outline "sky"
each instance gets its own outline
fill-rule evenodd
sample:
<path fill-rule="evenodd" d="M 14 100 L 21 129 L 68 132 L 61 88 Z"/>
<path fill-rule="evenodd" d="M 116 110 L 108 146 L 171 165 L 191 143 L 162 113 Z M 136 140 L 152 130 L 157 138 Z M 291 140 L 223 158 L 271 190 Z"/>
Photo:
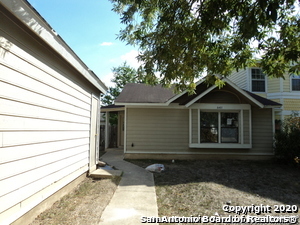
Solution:
<path fill-rule="evenodd" d="M 138 55 L 138 49 L 123 42 L 117 39 L 117 35 L 123 26 L 120 22 L 120 18 L 118 14 L 112 11 L 112 3 L 108 0 L 27 0 L 71 48 L 88 67 L 104 82 L 107 87 L 113 86 L 111 80 L 113 77 L 112 68 L 120 66 L 126 61 L 128 65 L 137 68 L 139 64 L 135 57 Z"/>

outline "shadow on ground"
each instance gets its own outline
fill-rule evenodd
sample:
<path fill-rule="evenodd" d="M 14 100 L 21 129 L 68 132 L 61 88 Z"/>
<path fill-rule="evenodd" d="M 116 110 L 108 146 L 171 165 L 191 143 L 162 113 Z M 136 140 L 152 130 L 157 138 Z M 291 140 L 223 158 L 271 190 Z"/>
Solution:
<path fill-rule="evenodd" d="M 210 160 L 188 161 L 175 161 L 175 163 L 168 161 L 138 160 L 131 160 L 129 161 L 144 168 L 154 163 L 161 163 L 165 165 L 166 169 L 164 172 L 154 174 L 155 180 L 155 184 L 157 187 L 168 186 L 174 186 L 184 184 L 197 184 L 214 183 L 249 194 L 263 198 L 271 199 L 288 205 L 299 204 L 300 200 L 300 181 L 299 177 L 300 173 L 300 169 L 290 166 L 279 164 L 269 161 L 250 161 L 228 160 L 214 161 Z"/>

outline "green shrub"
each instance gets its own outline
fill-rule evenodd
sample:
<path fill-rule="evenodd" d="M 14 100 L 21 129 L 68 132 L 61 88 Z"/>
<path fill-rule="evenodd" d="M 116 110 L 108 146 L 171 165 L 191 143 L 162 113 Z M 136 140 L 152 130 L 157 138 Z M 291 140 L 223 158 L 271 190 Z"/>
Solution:
<path fill-rule="evenodd" d="M 291 115 L 283 121 L 282 125 L 280 130 L 276 132 L 275 137 L 275 155 L 277 159 L 281 162 L 288 163 L 295 163 L 299 164 L 299 161 L 297 157 L 299 157 L 300 159 L 300 118 L 298 113 L 292 113 L 292 115 Z"/>

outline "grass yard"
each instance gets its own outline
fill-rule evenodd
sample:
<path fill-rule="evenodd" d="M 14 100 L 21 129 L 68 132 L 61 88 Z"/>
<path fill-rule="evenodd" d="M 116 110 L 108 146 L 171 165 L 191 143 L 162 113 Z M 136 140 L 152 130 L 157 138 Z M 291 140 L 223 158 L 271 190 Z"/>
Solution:
<path fill-rule="evenodd" d="M 53 206 L 39 215 L 30 225 L 98 225 L 100 221 L 101 214 L 109 202 L 115 191 L 120 180 L 120 178 L 106 179 L 95 179 L 87 178 L 80 184 L 70 193 L 59 200 L 60 201 L 55 202 Z"/>
<path fill-rule="evenodd" d="M 267 213 L 261 213 L 258 217 L 267 215 L 276 216 L 300 216 L 299 210 L 294 209 L 300 207 L 300 168 L 276 164 L 268 161 L 241 161 L 235 160 L 213 161 L 206 160 L 200 161 L 176 161 L 173 163 L 170 161 L 160 161 L 162 162 L 147 160 L 143 161 L 131 160 L 131 162 L 143 167 L 156 163 L 161 163 L 165 165 L 166 171 L 154 174 L 159 212 L 159 216 L 213 216 L 218 215 L 226 217 L 227 216 L 240 216 L 233 212 L 230 213 L 223 210 L 223 205 L 228 205 L 233 209 L 237 209 L 230 206 L 261 206 L 261 204 L 266 207 L 269 205 L 272 209 Z M 297 205 L 291 210 L 293 213 L 275 212 L 274 205 Z M 248 213 L 248 215 L 258 216 L 256 213 Z"/>

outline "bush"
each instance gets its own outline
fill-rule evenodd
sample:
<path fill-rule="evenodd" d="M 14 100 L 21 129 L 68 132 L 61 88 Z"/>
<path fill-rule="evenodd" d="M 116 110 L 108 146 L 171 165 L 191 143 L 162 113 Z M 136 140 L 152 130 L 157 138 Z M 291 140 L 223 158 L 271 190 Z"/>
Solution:
<path fill-rule="evenodd" d="M 298 156 L 300 159 L 300 118 L 298 113 L 292 113 L 289 117 L 285 119 L 282 125 L 280 130 L 276 132 L 275 137 L 275 155 L 278 160 L 285 163 L 295 163 L 299 164 Z"/>

